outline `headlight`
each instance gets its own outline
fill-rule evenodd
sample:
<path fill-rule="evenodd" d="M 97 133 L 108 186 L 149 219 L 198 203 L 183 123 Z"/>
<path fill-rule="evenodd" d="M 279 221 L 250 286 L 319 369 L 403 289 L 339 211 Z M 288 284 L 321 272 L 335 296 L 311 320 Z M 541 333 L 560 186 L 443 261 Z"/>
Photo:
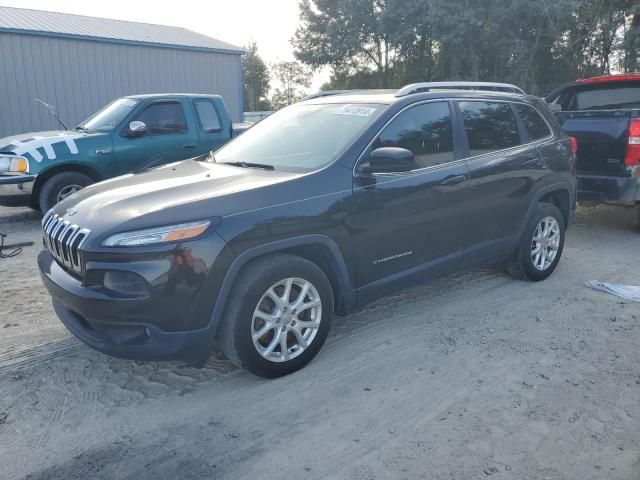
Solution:
<path fill-rule="evenodd" d="M 197 237 L 206 231 L 211 222 L 207 220 L 146 229 L 115 234 L 110 236 L 103 242 L 103 246 L 130 247 L 181 241 Z"/>
<path fill-rule="evenodd" d="M 23 157 L 9 156 L 0 156 L 0 172 L 5 172 L 28 173 L 29 171 L 29 164 L 27 159 Z"/>

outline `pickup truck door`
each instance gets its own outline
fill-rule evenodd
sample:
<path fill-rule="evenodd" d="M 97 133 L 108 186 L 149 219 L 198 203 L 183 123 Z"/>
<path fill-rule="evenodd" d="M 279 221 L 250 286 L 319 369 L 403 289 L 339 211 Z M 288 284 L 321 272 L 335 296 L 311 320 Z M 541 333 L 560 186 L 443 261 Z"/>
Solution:
<path fill-rule="evenodd" d="M 213 99 L 204 97 L 192 99 L 191 105 L 196 119 L 200 139 L 200 143 L 198 147 L 198 154 L 204 154 L 217 149 L 229 140 L 231 136 L 231 123 L 223 103 Z"/>
<path fill-rule="evenodd" d="M 199 155 L 199 139 L 196 123 L 186 99 L 170 98 L 151 100 L 139 106 L 128 120 L 124 128 L 119 132 L 114 132 L 114 152 L 118 170 L 118 174 L 124 174 L 147 166 L 156 166 Z M 142 121 L 146 126 L 146 133 L 139 135 L 132 135 L 128 128 L 131 121 Z"/>

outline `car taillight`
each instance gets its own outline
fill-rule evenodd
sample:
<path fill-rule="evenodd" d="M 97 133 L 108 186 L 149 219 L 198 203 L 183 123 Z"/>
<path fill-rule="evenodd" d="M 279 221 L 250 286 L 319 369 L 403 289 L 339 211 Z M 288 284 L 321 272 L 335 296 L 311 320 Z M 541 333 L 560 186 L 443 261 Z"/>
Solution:
<path fill-rule="evenodd" d="M 626 166 L 633 166 L 640 165 L 640 118 L 635 118 L 630 120 L 629 128 L 629 132 L 627 150 L 624 162 Z"/>
<path fill-rule="evenodd" d="M 569 137 L 571 146 L 572 153 L 575 155 L 577 154 L 578 150 L 578 142 L 576 138 L 574 137 Z"/>

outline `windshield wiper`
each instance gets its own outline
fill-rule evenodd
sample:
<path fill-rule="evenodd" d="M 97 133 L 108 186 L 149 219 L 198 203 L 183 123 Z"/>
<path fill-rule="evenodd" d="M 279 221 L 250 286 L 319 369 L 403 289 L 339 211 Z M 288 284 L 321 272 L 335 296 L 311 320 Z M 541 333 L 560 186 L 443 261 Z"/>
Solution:
<path fill-rule="evenodd" d="M 85 133 L 90 133 L 90 130 L 87 128 L 82 126 L 78 126 L 73 129 L 75 130 L 79 130 Z"/>
<path fill-rule="evenodd" d="M 239 161 L 237 162 L 219 162 L 218 164 L 230 165 L 245 168 L 255 168 L 267 170 L 272 171 L 274 170 L 274 166 L 272 165 L 256 163 L 252 163 L 248 162 Z"/>

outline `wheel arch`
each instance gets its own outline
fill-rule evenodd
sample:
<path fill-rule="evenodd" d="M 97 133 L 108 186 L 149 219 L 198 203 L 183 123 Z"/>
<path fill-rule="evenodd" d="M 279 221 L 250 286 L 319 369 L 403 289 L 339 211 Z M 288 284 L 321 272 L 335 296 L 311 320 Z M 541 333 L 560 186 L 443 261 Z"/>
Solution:
<path fill-rule="evenodd" d="M 537 197 L 537 202 L 549 203 L 557 207 L 563 215 L 565 226 L 566 228 L 569 224 L 571 219 L 571 195 L 568 188 L 559 187 L 559 188 L 544 192 Z"/>
<path fill-rule="evenodd" d="M 209 325 L 216 334 L 225 308 L 231 292 L 231 287 L 244 267 L 252 261 L 264 256 L 276 253 L 286 253 L 304 258 L 312 262 L 322 269 L 329 281 L 333 290 L 335 311 L 340 314 L 345 314 L 356 306 L 356 298 L 345 259 L 340 249 L 334 240 L 323 234 L 312 234 L 292 238 L 275 241 L 249 248 L 238 255 L 231 264 L 225 275 L 211 314 Z"/>
<path fill-rule="evenodd" d="M 81 164 L 73 164 L 66 163 L 54 166 L 38 174 L 31 196 L 31 206 L 35 208 L 39 207 L 39 198 L 41 189 L 47 180 L 60 173 L 69 172 L 76 172 L 84 174 L 90 177 L 96 182 L 103 180 L 104 176 L 94 168 Z"/>
<path fill-rule="evenodd" d="M 519 235 L 523 232 L 534 210 L 537 203 L 550 203 L 558 207 L 562 214 L 565 221 L 565 227 L 567 227 L 571 221 L 575 207 L 575 201 L 571 201 L 576 197 L 572 195 L 573 189 L 569 182 L 558 182 L 541 188 L 534 194 L 532 201 L 528 209 L 527 213 L 523 219 Z"/>

